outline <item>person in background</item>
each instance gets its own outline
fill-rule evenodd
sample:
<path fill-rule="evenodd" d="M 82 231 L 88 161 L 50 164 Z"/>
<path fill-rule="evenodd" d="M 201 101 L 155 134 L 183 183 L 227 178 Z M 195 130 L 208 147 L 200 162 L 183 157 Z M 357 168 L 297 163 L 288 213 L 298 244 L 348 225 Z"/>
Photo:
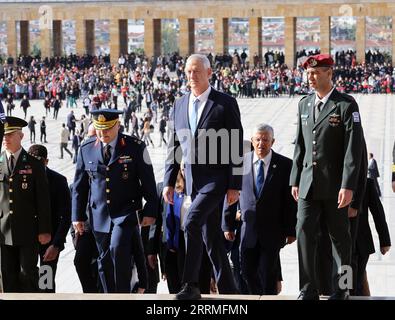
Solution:
<path fill-rule="evenodd" d="M 30 147 L 28 153 L 40 160 L 45 166 L 45 171 L 48 180 L 50 195 L 52 230 L 51 236 L 52 240 L 47 244 L 44 245 L 40 244 L 39 252 L 40 256 L 40 266 L 45 265 L 51 267 L 52 273 L 52 285 L 42 290 L 44 292 L 51 293 L 55 293 L 56 289 L 55 279 L 58 261 L 60 253 L 64 248 L 64 245 L 71 221 L 71 198 L 66 177 L 51 169 L 48 166 L 49 159 L 47 150 L 45 146 L 36 144 Z"/>

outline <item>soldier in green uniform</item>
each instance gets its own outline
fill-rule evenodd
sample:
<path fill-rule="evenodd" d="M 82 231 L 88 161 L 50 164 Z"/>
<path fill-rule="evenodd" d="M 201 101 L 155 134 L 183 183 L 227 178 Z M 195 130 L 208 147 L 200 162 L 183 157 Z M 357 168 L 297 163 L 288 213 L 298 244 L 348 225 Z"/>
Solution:
<path fill-rule="evenodd" d="M 4 292 L 38 292 L 38 280 L 39 274 L 37 264 L 38 260 L 39 244 L 48 244 L 51 239 L 51 220 L 49 192 L 44 165 L 37 159 L 27 153 L 20 144 L 23 138 L 22 128 L 27 125 L 26 121 L 13 117 L 7 117 L 4 126 L 5 132 L 3 145 L 5 149 L 0 156 L 0 224 L 1 268 Z"/>
<path fill-rule="evenodd" d="M 295 147 L 293 165 L 290 181 L 293 197 L 298 202 L 297 225 L 297 236 L 299 263 L 300 287 L 301 291 L 298 299 L 305 300 L 319 300 L 316 265 L 317 238 L 320 232 L 320 222 L 321 215 L 329 232 L 334 248 L 334 257 L 337 261 L 337 265 L 350 271 L 351 257 L 351 239 L 347 209 L 353 198 L 353 193 L 357 188 L 362 151 L 361 147 L 363 136 L 358 105 L 352 97 L 338 92 L 332 84 L 333 60 L 329 55 L 322 54 L 309 57 L 303 65 L 307 68 L 309 84 L 315 89 L 314 93 L 302 99 L 299 104 L 298 125 Z M 334 280 L 337 285 L 334 293 L 329 299 L 347 299 L 349 295 L 349 290 L 339 283 L 339 273 Z"/>

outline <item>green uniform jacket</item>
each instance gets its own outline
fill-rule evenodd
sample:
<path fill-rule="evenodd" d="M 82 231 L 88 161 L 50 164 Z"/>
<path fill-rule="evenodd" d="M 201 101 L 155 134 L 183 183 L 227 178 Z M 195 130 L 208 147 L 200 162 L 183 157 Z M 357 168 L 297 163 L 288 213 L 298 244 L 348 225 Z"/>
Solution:
<path fill-rule="evenodd" d="M 362 153 L 363 134 L 358 106 L 353 97 L 340 93 L 335 88 L 320 113 L 316 123 L 314 123 L 314 111 L 315 93 L 300 100 L 298 108 L 298 124 L 293 163 L 290 181 L 290 186 L 299 186 L 299 197 L 305 199 L 311 187 L 313 188 L 313 198 L 316 200 L 338 198 L 338 193 L 341 188 L 356 190 L 359 176 L 359 170 Z"/>
<path fill-rule="evenodd" d="M 44 166 L 39 160 L 30 155 L 22 148 L 13 172 L 11 175 L 8 168 L 6 152 L 2 152 L 0 158 L 0 243 L 13 246 L 30 245 L 38 242 L 38 234 L 47 233 L 51 233 L 51 219 L 49 189 Z"/>

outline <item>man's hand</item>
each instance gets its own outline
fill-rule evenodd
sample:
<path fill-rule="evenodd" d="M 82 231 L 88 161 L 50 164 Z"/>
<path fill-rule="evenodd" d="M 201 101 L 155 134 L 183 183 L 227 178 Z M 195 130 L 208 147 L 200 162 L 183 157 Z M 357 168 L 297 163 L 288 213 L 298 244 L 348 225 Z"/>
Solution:
<path fill-rule="evenodd" d="M 349 189 L 342 189 L 344 188 L 340 189 L 338 198 L 337 199 L 337 203 L 339 204 L 337 208 L 340 209 L 346 207 L 351 203 L 352 199 L 353 191 Z"/>
<path fill-rule="evenodd" d="M 155 254 L 151 254 L 147 256 L 147 258 L 148 264 L 151 269 L 155 269 L 157 265 L 158 261 L 157 259 L 157 255 Z"/>
<path fill-rule="evenodd" d="M 43 245 L 48 244 L 51 240 L 51 234 L 49 233 L 43 233 L 38 235 L 38 239 L 39 243 Z"/>
<path fill-rule="evenodd" d="M 140 224 L 142 228 L 143 227 L 149 226 L 155 223 L 156 219 L 157 218 L 151 217 L 143 217 L 143 218 Z"/>
<path fill-rule="evenodd" d="M 43 257 L 43 261 L 45 262 L 52 261 L 56 259 L 59 253 L 59 249 L 53 245 L 50 245 L 47 249 Z"/>
<path fill-rule="evenodd" d="M 385 247 L 381 247 L 380 250 L 382 254 L 383 255 L 384 255 L 390 250 L 390 246 L 383 246 Z"/>
<path fill-rule="evenodd" d="M 228 205 L 231 205 L 237 202 L 239 198 L 239 190 L 232 189 L 228 189 L 227 192 L 227 201 Z"/>
<path fill-rule="evenodd" d="M 286 239 L 286 245 L 292 244 L 292 243 L 296 241 L 296 237 L 292 236 L 287 236 Z"/>
<path fill-rule="evenodd" d="M 163 194 L 163 197 L 166 203 L 168 203 L 172 205 L 174 205 L 173 197 L 174 195 L 174 188 L 170 186 L 166 186 L 168 187 L 164 187 L 162 194 Z"/>
<path fill-rule="evenodd" d="M 348 209 L 348 218 L 353 218 L 357 216 L 358 210 L 353 208 L 350 206 Z"/>
<path fill-rule="evenodd" d="M 293 197 L 296 202 L 298 201 L 299 195 L 299 187 L 297 186 L 292 186 L 291 192 Z"/>
<path fill-rule="evenodd" d="M 73 222 L 73 227 L 76 233 L 79 233 L 77 234 L 82 235 L 84 232 L 84 222 L 82 221 L 76 221 L 78 222 Z"/>
<path fill-rule="evenodd" d="M 342 189 L 344 188 L 340 189 L 338 196 L 338 209 L 343 208 L 347 206 L 351 203 L 353 196 L 353 191 L 349 189 Z"/>
<path fill-rule="evenodd" d="M 394 193 L 395 191 L 395 181 L 393 182 L 392 183 L 392 189 Z"/>
<path fill-rule="evenodd" d="M 235 233 L 231 231 L 226 231 L 225 230 L 224 235 L 226 239 L 226 240 L 230 241 L 234 241 L 235 239 Z"/>

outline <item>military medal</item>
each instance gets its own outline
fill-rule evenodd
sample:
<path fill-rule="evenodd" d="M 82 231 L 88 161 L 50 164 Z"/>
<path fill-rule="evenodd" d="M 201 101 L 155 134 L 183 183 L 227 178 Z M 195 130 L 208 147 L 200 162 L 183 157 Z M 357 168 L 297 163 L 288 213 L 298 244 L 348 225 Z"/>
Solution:
<path fill-rule="evenodd" d="M 123 172 L 122 173 L 122 179 L 127 180 L 128 179 L 128 175 L 129 175 L 127 171 Z"/>
<path fill-rule="evenodd" d="M 28 183 L 24 182 L 22 184 L 22 189 L 26 190 L 28 187 Z"/>

